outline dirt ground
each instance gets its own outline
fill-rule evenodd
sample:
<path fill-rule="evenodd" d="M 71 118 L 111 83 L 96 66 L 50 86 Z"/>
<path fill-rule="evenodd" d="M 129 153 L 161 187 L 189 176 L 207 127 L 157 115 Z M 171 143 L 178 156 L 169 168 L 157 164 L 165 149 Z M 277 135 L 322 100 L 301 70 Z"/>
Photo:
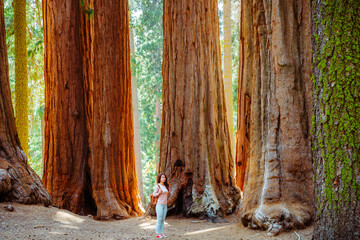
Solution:
<path fill-rule="evenodd" d="M 156 218 L 152 217 L 140 217 L 123 220 L 99 221 L 93 220 L 92 216 L 79 216 L 68 211 L 52 207 L 47 208 L 41 205 L 24 205 L 13 203 L 10 204 L 16 209 L 12 212 L 7 211 L 3 208 L 10 203 L 0 203 L 0 239 L 36 239 L 94 239 L 113 239 L 130 240 L 155 239 L 155 232 Z M 211 240 L 215 239 L 222 240 L 245 240 L 252 239 L 256 240 L 269 239 L 275 240 L 279 239 L 286 240 L 311 239 L 313 228 L 312 226 L 302 230 L 285 232 L 275 237 L 268 237 L 265 232 L 244 228 L 235 215 L 225 218 L 229 223 L 211 223 L 201 220 L 193 218 L 188 218 L 168 217 L 165 222 L 165 228 L 164 232 L 168 237 L 167 239 L 191 239 Z"/>

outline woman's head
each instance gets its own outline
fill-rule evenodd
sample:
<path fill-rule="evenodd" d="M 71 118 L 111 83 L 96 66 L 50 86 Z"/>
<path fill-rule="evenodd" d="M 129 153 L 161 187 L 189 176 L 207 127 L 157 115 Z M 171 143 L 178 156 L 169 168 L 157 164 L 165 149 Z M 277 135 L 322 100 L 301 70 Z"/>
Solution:
<path fill-rule="evenodd" d="M 160 173 L 157 177 L 157 183 L 160 184 L 158 183 L 163 183 L 167 188 L 169 191 L 169 185 L 167 180 L 167 176 L 163 173 Z"/>

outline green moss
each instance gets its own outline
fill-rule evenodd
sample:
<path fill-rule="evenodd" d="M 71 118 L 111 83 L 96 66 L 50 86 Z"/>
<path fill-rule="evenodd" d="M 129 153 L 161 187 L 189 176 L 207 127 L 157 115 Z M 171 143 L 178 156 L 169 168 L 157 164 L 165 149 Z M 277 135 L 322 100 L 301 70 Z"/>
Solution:
<path fill-rule="evenodd" d="M 360 169 L 360 160 L 359 156 L 360 148 L 359 138 L 360 134 L 360 99 L 359 95 L 360 91 L 359 71 L 360 67 L 360 1 L 356 0 L 341 1 L 325 0 L 324 9 L 321 9 L 321 22 L 314 16 L 315 30 L 321 25 L 324 30 L 322 38 L 318 35 L 314 34 L 317 68 L 320 73 L 319 79 L 313 78 L 314 94 L 315 101 L 319 104 L 320 119 L 313 118 L 313 128 L 316 135 L 313 147 L 313 152 L 320 151 L 324 166 L 325 184 L 323 193 L 318 200 L 321 206 L 323 200 L 330 203 L 330 207 L 336 208 L 338 201 L 344 202 L 351 201 L 356 197 L 360 200 L 360 187 L 355 178 L 356 169 Z M 352 189 L 356 189 L 355 194 Z"/>
<path fill-rule="evenodd" d="M 88 15 L 89 19 L 93 19 L 94 14 L 95 12 L 93 7 L 91 6 L 90 1 L 86 0 L 87 1 L 81 0 L 80 1 L 80 6 L 83 12 Z"/>
<path fill-rule="evenodd" d="M 14 0 L 14 21 L 15 43 L 15 118 L 18 134 L 22 148 L 29 159 L 30 156 L 29 151 L 29 115 L 29 93 L 28 80 L 27 63 L 27 59 L 26 24 L 26 0 Z"/>

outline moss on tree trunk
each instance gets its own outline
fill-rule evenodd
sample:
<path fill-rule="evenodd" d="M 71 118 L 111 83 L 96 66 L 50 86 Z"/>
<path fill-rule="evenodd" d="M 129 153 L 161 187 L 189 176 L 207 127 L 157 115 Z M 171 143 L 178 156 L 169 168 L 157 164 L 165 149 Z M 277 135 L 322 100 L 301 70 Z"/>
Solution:
<path fill-rule="evenodd" d="M 330 0 L 328 1 L 312 1 L 312 16 L 313 70 L 313 105 L 314 109 L 313 124 L 313 155 L 315 170 L 316 212 L 314 235 L 312 239 L 360 239 L 360 233 L 360 94 L 360 1 L 340 1 Z"/>
<path fill-rule="evenodd" d="M 27 35 L 26 12 L 26 0 L 14 0 L 13 4 L 14 6 L 14 22 L 15 44 L 15 114 L 16 118 L 15 119 L 21 145 L 28 158 L 30 158 L 29 149 L 29 94 L 27 64 Z"/>

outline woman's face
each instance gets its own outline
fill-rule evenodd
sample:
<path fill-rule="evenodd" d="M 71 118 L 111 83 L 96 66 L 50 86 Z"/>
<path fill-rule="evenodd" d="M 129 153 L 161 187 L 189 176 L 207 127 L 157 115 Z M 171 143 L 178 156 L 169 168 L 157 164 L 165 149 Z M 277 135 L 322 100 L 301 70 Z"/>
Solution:
<path fill-rule="evenodd" d="M 166 176 L 164 175 L 162 175 L 160 181 L 160 182 L 165 183 L 166 179 Z"/>

